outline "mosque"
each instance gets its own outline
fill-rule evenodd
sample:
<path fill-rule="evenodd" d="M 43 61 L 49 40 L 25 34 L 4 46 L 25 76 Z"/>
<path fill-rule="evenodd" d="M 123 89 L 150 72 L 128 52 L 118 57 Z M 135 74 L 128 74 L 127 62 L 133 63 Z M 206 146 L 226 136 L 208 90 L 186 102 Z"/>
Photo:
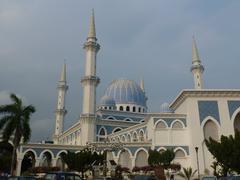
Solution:
<path fill-rule="evenodd" d="M 174 163 L 180 163 L 182 167 L 191 167 L 197 170 L 197 159 L 198 157 L 200 174 L 203 174 L 207 170 L 211 172 L 211 165 L 213 159 L 204 142 L 205 138 L 219 139 L 222 134 L 227 135 L 234 134 L 235 129 L 240 130 L 240 89 L 204 89 L 204 85 L 203 76 L 204 68 L 199 57 L 196 41 L 193 38 L 192 51 L 192 64 L 190 68 L 193 76 L 194 84 L 194 89 L 184 89 L 179 93 L 171 104 L 164 103 L 161 107 L 161 111 L 154 113 L 148 112 L 147 99 L 147 92 L 145 92 L 143 80 L 139 84 L 131 80 L 123 79 L 113 80 L 106 89 L 105 93 L 100 100 L 100 104 L 96 105 L 96 88 L 101 81 L 96 72 L 96 63 L 97 53 L 100 49 L 96 36 L 94 14 L 92 14 L 90 21 L 90 29 L 84 47 L 86 53 L 85 74 L 81 81 L 83 93 L 82 111 L 78 120 L 68 130 L 63 130 L 64 118 L 67 112 L 65 105 L 66 93 L 68 89 L 66 78 L 66 66 L 64 63 L 58 86 L 58 95 L 55 124 L 55 130 L 53 134 L 53 144 L 41 144 L 37 143 L 27 144 L 22 144 L 18 150 L 17 159 L 17 174 L 21 173 L 21 165 L 25 156 L 30 156 L 34 159 L 33 166 L 62 166 L 62 154 L 67 153 L 68 150 L 76 152 L 90 144 L 94 144 L 103 148 L 110 145 L 122 143 L 122 148 L 108 152 L 108 158 L 123 166 L 131 169 L 136 166 L 140 167 L 148 165 L 147 159 L 149 149 L 155 149 L 159 151 L 163 151 L 167 149 L 174 149 L 175 155 Z"/>

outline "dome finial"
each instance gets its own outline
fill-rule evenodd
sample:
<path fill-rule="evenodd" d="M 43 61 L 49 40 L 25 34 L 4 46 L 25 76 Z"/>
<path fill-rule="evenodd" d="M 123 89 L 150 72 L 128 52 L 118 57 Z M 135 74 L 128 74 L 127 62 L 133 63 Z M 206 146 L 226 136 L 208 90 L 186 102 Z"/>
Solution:
<path fill-rule="evenodd" d="M 90 26 L 88 36 L 88 38 L 96 38 L 95 22 L 94 11 L 94 9 L 92 9 L 92 14 L 90 20 Z"/>
<path fill-rule="evenodd" d="M 144 81 L 144 79 L 142 77 L 140 80 L 140 88 L 141 88 L 143 92 L 145 92 Z"/>

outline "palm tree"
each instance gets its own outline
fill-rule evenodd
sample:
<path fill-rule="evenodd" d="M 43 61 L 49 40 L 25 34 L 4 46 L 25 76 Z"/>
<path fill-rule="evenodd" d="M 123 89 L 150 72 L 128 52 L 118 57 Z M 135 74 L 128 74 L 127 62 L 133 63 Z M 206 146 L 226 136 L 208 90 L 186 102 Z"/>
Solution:
<path fill-rule="evenodd" d="M 21 140 L 23 140 L 23 142 L 27 142 L 30 138 L 31 134 L 31 130 L 29 124 L 29 122 L 31 114 L 35 112 L 35 108 L 31 105 L 27 106 L 23 106 L 22 100 L 19 98 L 14 94 L 10 94 L 10 99 L 12 100 L 12 104 L 2 105 L 0 107 L 0 114 L 3 116 L 0 116 L 0 130 L 2 131 L 2 135 L 3 141 L 8 141 L 11 137 L 13 145 L 13 150 L 11 164 L 11 174 L 12 176 L 15 168 L 16 156 L 16 149 L 17 149 L 19 145 Z"/>
<path fill-rule="evenodd" d="M 183 168 L 183 172 L 180 172 L 178 175 L 183 178 L 187 180 L 188 180 L 192 179 L 195 174 L 197 171 L 198 170 L 193 171 L 191 167 L 187 168 Z"/>

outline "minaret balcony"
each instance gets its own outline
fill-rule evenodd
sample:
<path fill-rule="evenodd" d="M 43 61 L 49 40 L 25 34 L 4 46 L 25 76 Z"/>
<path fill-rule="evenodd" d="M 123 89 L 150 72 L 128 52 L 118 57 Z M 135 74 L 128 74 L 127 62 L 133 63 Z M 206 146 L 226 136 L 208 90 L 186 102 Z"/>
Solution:
<path fill-rule="evenodd" d="M 201 73 L 202 72 L 204 71 L 204 67 L 200 64 L 196 64 L 198 65 L 192 65 L 190 71 L 191 69 L 191 72 L 196 69 L 200 69 Z"/>
<path fill-rule="evenodd" d="M 81 82 L 83 85 L 88 83 L 93 84 L 97 86 L 100 82 L 100 78 L 96 76 L 84 76 L 81 80 Z"/>
<path fill-rule="evenodd" d="M 67 110 L 63 109 L 56 109 L 55 112 L 56 113 L 63 115 L 66 115 L 67 114 Z"/>
<path fill-rule="evenodd" d="M 84 49 L 89 50 L 93 50 L 97 52 L 100 48 L 100 45 L 96 42 L 92 41 L 88 41 L 84 43 Z"/>

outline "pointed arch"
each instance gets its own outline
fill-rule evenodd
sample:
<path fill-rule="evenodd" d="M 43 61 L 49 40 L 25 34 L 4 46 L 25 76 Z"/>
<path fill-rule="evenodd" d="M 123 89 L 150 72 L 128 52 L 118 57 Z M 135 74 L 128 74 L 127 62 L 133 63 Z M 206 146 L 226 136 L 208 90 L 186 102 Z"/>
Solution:
<path fill-rule="evenodd" d="M 107 135 L 107 131 L 105 127 L 103 126 L 102 125 L 98 132 L 98 141 L 104 141 Z"/>
<path fill-rule="evenodd" d="M 212 139 L 218 140 L 219 138 L 219 132 L 218 132 L 220 127 L 218 123 L 215 119 L 211 117 L 206 117 L 208 118 L 205 118 L 202 124 L 203 133 L 204 139 L 209 139 L 209 137 L 214 138 Z"/>
<path fill-rule="evenodd" d="M 62 150 L 58 152 L 56 156 L 56 158 L 59 158 L 62 153 L 68 154 L 67 153 L 67 151 L 66 150 Z"/>
<path fill-rule="evenodd" d="M 187 153 L 182 147 L 178 147 L 174 149 L 175 157 L 176 158 L 183 158 L 187 156 Z"/>
<path fill-rule="evenodd" d="M 24 157 L 26 153 L 31 152 L 34 154 L 35 158 L 38 158 L 36 151 L 30 148 L 31 149 L 27 149 L 22 153 L 23 157 Z"/>
<path fill-rule="evenodd" d="M 164 147 L 159 147 L 157 150 L 157 151 L 162 152 L 168 150 Z"/>
<path fill-rule="evenodd" d="M 122 128 L 121 127 L 117 127 L 113 129 L 112 133 L 115 133 L 122 130 Z"/>
<path fill-rule="evenodd" d="M 236 110 L 238 110 L 239 111 L 234 111 L 237 113 L 232 116 L 233 117 L 232 121 L 233 125 L 233 129 L 234 133 L 236 130 L 240 132 L 240 108 Z"/>
<path fill-rule="evenodd" d="M 121 138 L 121 142 L 125 142 L 126 140 L 125 135 L 122 135 Z"/>
<path fill-rule="evenodd" d="M 131 142 L 131 134 L 128 133 L 126 136 L 126 138 L 127 142 Z"/>
<path fill-rule="evenodd" d="M 170 128 L 178 129 L 182 129 L 186 127 L 185 126 L 183 122 L 177 119 L 175 120 L 171 123 Z"/>
<path fill-rule="evenodd" d="M 115 120 L 117 119 L 113 116 L 109 116 L 105 119 L 110 120 Z"/>
<path fill-rule="evenodd" d="M 162 119 L 158 120 L 155 124 L 155 129 L 164 129 L 168 128 L 168 126 L 166 122 L 163 120 Z"/>
<path fill-rule="evenodd" d="M 145 134 L 143 129 L 142 128 L 139 132 L 139 141 L 143 142 L 145 139 Z"/>
<path fill-rule="evenodd" d="M 52 151 L 48 149 L 43 150 L 40 154 L 39 157 L 40 159 L 42 157 L 44 153 L 48 152 L 51 156 L 53 159 L 55 157 Z"/>
<path fill-rule="evenodd" d="M 131 163 L 131 159 L 130 161 L 131 157 L 131 152 L 130 152 L 126 150 L 124 151 L 120 151 L 119 155 L 118 162 L 122 167 L 126 167 L 130 169 L 131 169 L 132 164 Z"/>
<path fill-rule="evenodd" d="M 139 148 L 135 153 L 134 158 L 135 156 L 135 166 L 140 167 L 147 166 L 148 164 L 148 152 L 143 148 Z"/>
<path fill-rule="evenodd" d="M 138 136 L 136 131 L 132 132 L 132 140 L 133 142 L 137 142 L 138 140 Z"/>
<path fill-rule="evenodd" d="M 132 122 L 134 121 L 130 118 L 125 118 L 124 121 L 127 121 Z"/>
<path fill-rule="evenodd" d="M 42 151 L 39 157 L 40 157 L 40 166 L 47 167 L 51 167 L 52 165 L 52 160 L 54 157 L 54 156 L 53 152 L 48 149 L 47 149 L 43 151 Z"/>

